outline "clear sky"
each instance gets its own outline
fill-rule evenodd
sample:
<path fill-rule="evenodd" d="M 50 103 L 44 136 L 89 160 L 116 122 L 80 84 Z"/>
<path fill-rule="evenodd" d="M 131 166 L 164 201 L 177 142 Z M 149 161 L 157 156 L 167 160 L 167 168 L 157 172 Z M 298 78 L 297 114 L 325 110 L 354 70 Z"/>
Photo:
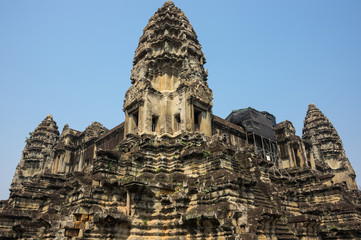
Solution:
<path fill-rule="evenodd" d="M 361 110 L 361 0 L 278 1 L 261 0 L 253 1 L 239 1 L 179 0 L 174 3 L 184 11 L 196 31 L 207 60 L 205 67 L 209 70 L 209 86 L 213 89 L 214 97 L 213 113 L 224 118 L 233 110 L 250 106 L 274 114 L 278 122 L 289 120 L 293 122 L 298 135 L 302 135 L 303 120 L 309 103 L 314 103 L 331 121 L 342 138 L 346 152 L 356 172 L 358 185 L 361 186 Z M 111 129 L 125 120 L 122 108 L 125 92 L 130 86 L 130 73 L 134 53 L 143 30 L 149 19 L 164 2 L 159 0 L 120 1 L 66 0 L 59 1 L 37 0 L 30 1 L 2 0 L 0 4 L 0 135 L 0 199 L 7 199 L 9 186 L 25 144 L 24 140 L 48 114 L 52 114 L 61 131 L 66 122 L 72 128 L 82 131 L 94 120 Z"/>

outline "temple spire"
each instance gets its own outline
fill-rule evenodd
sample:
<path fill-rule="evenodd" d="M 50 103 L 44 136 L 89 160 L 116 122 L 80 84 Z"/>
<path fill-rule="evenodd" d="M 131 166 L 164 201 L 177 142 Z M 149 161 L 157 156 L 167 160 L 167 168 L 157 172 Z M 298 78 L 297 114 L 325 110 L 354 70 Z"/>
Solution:
<path fill-rule="evenodd" d="M 334 183 L 346 182 L 349 189 L 357 189 L 355 181 L 355 173 L 345 153 L 341 139 L 333 125 L 328 119 L 314 104 L 309 104 L 307 112 L 304 122 L 303 133 L 302 139 L 311 143 L 312 147 L 312 153 L 315 161 L 324 162 L 332 169 L 331 172 L 336 175 L 333 179 Z"/>
<path fill-rule="evenodd" d="M 56 123 L 53 119 L 53 115 L 47 115 L 45 119 L 37 126 L 33 132 L 29 133 L 29 136 L 26 140 L 26 145 L 22 153 L 22 157 L 12 182 L 12 188 L 19 187 L 20 182 L 29 181 L 35 176 L 43 173 L 50 169 L 52 163 L 48 161 L 52 158 L 53 148 L 59 138 L 59 134 L 58 127 Z"/>
<path fill-rule="evenodd" d="M 188 74 L 192 74 L 206 81 L 206 74 L 203 66 L 206 61 L 201 46 L 198 41 L 197 35 L 185 14 L 170 1 L 167 1 L 149 20 L 148 24 L 144 29 L 134 56 L 132 73 L 131 76 L 132 84 L 141 79 L 146 78 L 152 81 L 165 74 L 185 78 L 189 78 Z"/>
<path fill-rule="evenodd" d="M 207 135 L 211 135 L 210 122 L 213 94 L 207 83 L 207 72 L 204 68 L 206 60 L 196 34 L 186 15 L 169 0 L 150 18 L 144 30 L 135 53 L 131 75 L 132 86 L 128 90 L 125 97 L 123 108 L 126 114 L 125 127 L 125 135 L 132 133 L 140 134 L 144 133 L 165 134 L 173 135 L 182 131 L 199 131 Z"/>
<path fill-rule="evenodd" d="M 303 139 L 311 141 L 313 145 L 317 146 L 320 155 L 318 158 L 319 161 L 322 158 L 335 157 L 337 158 L 346 156 L 345 155 L 341 139 L 338 134 L 336 130 L 332 124 L 328 119 L 314 104 L 309 104 L 307 112 L 304 122 L 303 135 Z"/>

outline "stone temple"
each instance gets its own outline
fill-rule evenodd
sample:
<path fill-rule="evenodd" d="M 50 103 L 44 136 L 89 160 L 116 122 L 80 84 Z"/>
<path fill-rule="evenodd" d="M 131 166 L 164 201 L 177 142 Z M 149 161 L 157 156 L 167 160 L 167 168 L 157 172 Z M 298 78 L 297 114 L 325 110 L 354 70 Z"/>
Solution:
<path fill-rule="evenodd" d="M 66 124 L 60 133 L 52 116 L 48 115 L 31 134 L 23 151 L 12 182 L 9 199 L 0 202 L 0 239 L 224 239 L 267 239 L 272 240 L 361 239 L 361 195 L 355 181 L 355 173 L 345 154 L 341 140 L 333 125 L 314 104 L 310 104 L 304 122 L 302 138 L 296 135 L 292 123 L 288 121 L 277 123 L 274 115 L 248 108 L 233 111 L 225 120 L 212 114 L 213 94 L 207 83 L 207 72 L 203 66 L 206 61 L 195 32 L 185 14 L 171 2 L 166 2 L 150 19 L 144 30 L 135 53 L 131 75 L 132 86 L 127 91 L 124 102 L 125 122 L 109 130 L 95 121 L 82 132 L 70 128 Z"/>

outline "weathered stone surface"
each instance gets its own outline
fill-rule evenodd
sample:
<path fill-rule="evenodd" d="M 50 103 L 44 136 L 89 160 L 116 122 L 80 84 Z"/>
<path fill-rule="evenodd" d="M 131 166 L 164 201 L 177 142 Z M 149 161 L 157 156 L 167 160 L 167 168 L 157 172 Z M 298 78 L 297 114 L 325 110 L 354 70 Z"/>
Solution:
<path fill-rule="evenodd" d="M 354 173 L 343 150 L 341 141 L 332 125 L 312 104 L 306 116 L 303 138 L 298 137 L 291 122 L 285 121 L 275 126 L 276 142 L 245 131 L 242 127 L 211 114 L 212 94 L 206 83 L 206 74 L 203 68 L 205 60 L 195 33 L 185 15 L 171 2 L 166 2 L 150 20 L 144 31 L 135 55 L 131 79 L 133 84 L 127 93 L 124 105 L 126 121 L 110 130 L 95 121 L 82 132 L 72 129 L 65 125 L 60 136 L 55 122 L 50 115 L 32 133 L 25 148 L 11 186 L 9 199 L 0 202 L 0 239 L 167 239 L 284 239 L 305 240 L 328 239 L 361 239 L 361 194 L 356 185 L 350 185 Z"/>

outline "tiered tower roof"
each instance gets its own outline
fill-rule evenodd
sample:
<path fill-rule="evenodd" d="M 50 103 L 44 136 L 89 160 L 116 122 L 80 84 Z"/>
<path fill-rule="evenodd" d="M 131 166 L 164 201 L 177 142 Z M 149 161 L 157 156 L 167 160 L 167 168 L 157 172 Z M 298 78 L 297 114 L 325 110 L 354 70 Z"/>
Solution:
<path fill-rule="evenodd" d="M 58 127 L 56 123 L 53 119 L 52 115 L 48 115 L 35 129 L 30 135 L 26 142 L 26 146 L 25 146 L 22 154 L 22 158 L 17 168 L 17 170 L 12 183 L 13 187 L 17 186 L 21 178 L 25 178 L 25 181 L 29 181 L 32 177 L 37 175 L 41 173 L 45 170 L 46 159 L 50 157 L 52 153 L 52 150 L 59 138 L 59 134 Z"/>
<path fill-rule="evenodd" d="M 133 62 L 133 67 L 131 77 L 132 83 L 144 78 L 152 79 L 157 76 L 161 76 L 165 73 L 172 76 L 181 76 L 181 78 L 190 78 L 190 74 L 189 70 L 194 70 L 193 75 L 198 75 L 202 80 L 206 80 L 206 74 L 203 67 L 206 61 L 201 46 L 198 41 L 197 35 L 185 14 L 170 1 L 167 1 L 149 20 L 148 25 L 143 29 L 143 34 L 140 38 Z"/>
<path fill-rule="evenodd" d="M 59 134 L 58 127 L 56 123 L 53 119 L 52 115 L 48 115 L 35 129 L 27 140 L 27 143 L 25 147 L 23 152 L 24 160 L 29 160 L 34 161 L 37 159 L 42 160 L 44 154 L 46 149 L 51 149 L 55 144 L 59 138 Z"/>
<path fill-rule="evenodd" d="M 345 183 L 349 189 L 358 189 L 355 180 L 356 175 L 345 153 L 341 139 L 333 125 L 328 119 L 314 104 L 310 104 L 304 121 L 303 136 L 303 140 L 311 142 L 312 148 L 312 155 L 316 161 L 320 163 L 320 164 L 325 163 L 331 168 L 330 173 L 334 175 L 333 180 L 334 183 Z"/>
<path fill-rule="evenodd" d="M 338 134 L 336 130 L 332 124 L 328 119 L 314 104 L 309 104 L 307 112 L 304 122 L 303 134 L 302 138 L 305 140 L 309 140 L 312 144 L 318 148 L 320 154 L 320 158 L 337 157 L 345 156 L 345 155 L 341 139 Z"/>

